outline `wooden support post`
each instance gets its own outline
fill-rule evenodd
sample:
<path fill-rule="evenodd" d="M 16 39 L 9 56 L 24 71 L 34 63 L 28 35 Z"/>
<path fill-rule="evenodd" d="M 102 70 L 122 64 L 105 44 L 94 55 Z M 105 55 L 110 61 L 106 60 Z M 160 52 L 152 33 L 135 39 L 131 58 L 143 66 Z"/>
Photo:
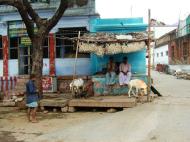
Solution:
<path fill-rule="evenodd" d="M 15 75 L 14 78 L 14 83 L 13 90 L 16 85 L 17 81 L 17 77 Z"/>
<path fill-rule="evenodd" d="M 13 79 L 14 78 L 10 77 L 10 88 L 12 91 L 13 87 Z"/>
<path fill-rule="evenodd" d="M 80 32 L 79 30 L 78 35 L 77 44 L 75 57 L 74 70 L 73 79 L 77 78 L 76 77 L 76 67 L 78 55 L 79 46 Z"/>
<path fill-rule="evenodd" d="M 51 76 L 55 76 L 55 40 L 54 42 L 55 38 L 54 40 L 54 35 L 55 34 L 51 33 L 49 35 L 49 59 L 50 57 L 49 62 L 49 69 L 50 67 L 49 75 Z"/>
<path fill-rule="evenodd" d="M 3 47 L 3 77 L 4 75 L 5 79 L 4 78 L 5 86 L 4 90 L 5 88 L 4 92 L 6 90 L 7 91 L 8 90 L 8 64 L 9 54 L 8 49 L 9 51 L 8 46 L 8 37 L 7 36 L 3 36 L 2 39 L 2 41 L 3 45 L 2 43 Z M 6 91 L 6 94 L 8 93 Z"/>
<path fill-rule="evenodd" d="M 4 90 L 4 81 L 2 76 L 1 78 L 1 92 L 5 91 Z"/>
<path fill-rule="evenodd" d="M 118 111 L 114 108 L 110 108 L 106 111 L 109 113 L 114 113 Z"/>
<path fill-rule="evenodd" d="M 151 49 L 150 45 L 151 39 L 150 35 L 151 29 L 150 28 L 151 24 L 150 26 L 151 22 L 151 17 L 150 19 L 151 15 L 151 12 L 149 8 L 148 13 L 148 43 L 147 47 L 148 53 L 148 88 L 147 101 L 151 100 L 150 99 L 151 87 Z"/>
<path fill-rule="evenodd" d="M 72 112 L 71 113 L 76 111 L 76 108 L 74 107 L 68 107 L 68 112 Z"/>
<path fill-rule="evenodd" d="M 68 106 L 63 107 L 61 108 L 61 112 L 68 112 Z"/>
<path fill-rule="evenodd" d="M 9 87 L 9 83 L 8 76 L 5 76 L 5 80 L 6 84 L 5 83 L 6 87 L 6 91 L 8 91 Z"/>
<path fill-rule="evenodd" d="M 40 106 L 41 111 L 44 111 L 45 109 L 45 107 L 44 106 Z"/>
<path fill-rule="evenodd" d="M 53 108 L 53 112 L 57 112 L 57 108 Z"/>
<path fill-rule="evenodd" d="M 3 47 L 3 76 L 9 77 L 8 76 L 8 60 L 9 56 L 8 51 L 8 37 L 7 36 L 3 36 L 2 39 L 2 41 L 3 45 L 2 43 Z"/>

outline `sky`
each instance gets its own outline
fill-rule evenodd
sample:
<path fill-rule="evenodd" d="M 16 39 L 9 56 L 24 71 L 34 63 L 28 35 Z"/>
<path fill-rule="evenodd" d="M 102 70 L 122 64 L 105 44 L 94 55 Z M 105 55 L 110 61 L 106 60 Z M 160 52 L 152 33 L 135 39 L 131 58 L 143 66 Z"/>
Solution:
<path fill-rule="evenodd" d="M 144 18 L 144 22 L 147 23 L 148 21 L 148 9 L 152 10 L 151 11 L 151 18 L 153 18 L 163 22 L 170 25 L 175 24 L 180 20 L 178 19 L 184 20 L 190 13 L 190 9 L 189 4 L 190 4 L 189 0 L 96 0 L 96 11 L 100 14 L 101 18 L 118 18 L 137 17 L 142 17 Z"/>

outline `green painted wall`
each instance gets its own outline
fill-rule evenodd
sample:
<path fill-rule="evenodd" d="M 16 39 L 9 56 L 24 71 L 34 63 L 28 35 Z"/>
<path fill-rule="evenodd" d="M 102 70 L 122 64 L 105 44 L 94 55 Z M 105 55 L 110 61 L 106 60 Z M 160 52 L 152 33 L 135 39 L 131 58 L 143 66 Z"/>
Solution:
<path fill-rule="evenodd" d="M 187 34 L 189 34 L 190 32 L 190 14 L 186 19 L 186 24 L 187 26 L 186 25 Z"/>

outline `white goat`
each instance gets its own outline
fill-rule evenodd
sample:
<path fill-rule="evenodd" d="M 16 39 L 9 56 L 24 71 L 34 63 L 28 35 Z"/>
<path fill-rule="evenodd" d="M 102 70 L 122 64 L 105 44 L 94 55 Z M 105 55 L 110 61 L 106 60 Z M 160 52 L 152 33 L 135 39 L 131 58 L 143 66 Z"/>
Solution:
<path fill-rule="evenodd" d="M 128 96 L 131 97 L 131 93 L 135 96 L 137 97 L 140 93 L 141 97 L 146 94 L 147 94 L 147 84 L 142 80 L 138 79 L 134 79 L 130 81 L 128 85 L 129 91 L 128 92 Z M 135 88 L 135 92 L 134 93 L 133 88 Z"/>
<path fill-rule="evenodd" d="M 82 78 L 79 78 L 77 79 L 72 80 L 71 84 L 70 82 L 70 89 L 73 95 L 74 94 L 76 96 L 80 95 L 80 93 L 82 93 L 84 85 L 84 80 Z"/>
<path fill-rule="evenodd" d="M 178 77 L 176 78 L 178 79 L 182 78 L 179 76 L 182 74 L 182 70 L 180 69 L 176 69 L 174 73 L 174 76 Z"/>

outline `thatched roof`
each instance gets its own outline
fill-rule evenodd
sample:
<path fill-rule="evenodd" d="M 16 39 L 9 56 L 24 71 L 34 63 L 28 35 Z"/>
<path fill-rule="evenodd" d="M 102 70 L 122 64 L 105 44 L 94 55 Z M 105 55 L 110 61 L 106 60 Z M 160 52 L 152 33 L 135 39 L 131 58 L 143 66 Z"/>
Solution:
<path fill-rule="evenodd" d="M 148 38 L 148 37 L 147 33 L 142 33 L 143 32 L 139 33 L 121 34 L 105 33 L 87 34 L 83 35 L 80 39 L 79 50 L 79 52 L 88 53 L 94 53 L 100 56 L 103 56 L 104 54 L 113 55 L 113 54 L 126 53 L 135 52 L 143 49 L 146 48 L 146 42 Z"/>
<path fill-rule="evenodd" d="M 148 35 L 147 32 L 140 32 L 138 33 L 133 33 L 123 34 L 107 33 L 92 33 L 84 34 L 81 38 L 80 36 L 80 41 L 83 42 L 87 42 L 104 43 L 112 43 L 116 42 L 114 43 L 123 42 L 129 42 L 144 41 L 148 39 Z"/>

